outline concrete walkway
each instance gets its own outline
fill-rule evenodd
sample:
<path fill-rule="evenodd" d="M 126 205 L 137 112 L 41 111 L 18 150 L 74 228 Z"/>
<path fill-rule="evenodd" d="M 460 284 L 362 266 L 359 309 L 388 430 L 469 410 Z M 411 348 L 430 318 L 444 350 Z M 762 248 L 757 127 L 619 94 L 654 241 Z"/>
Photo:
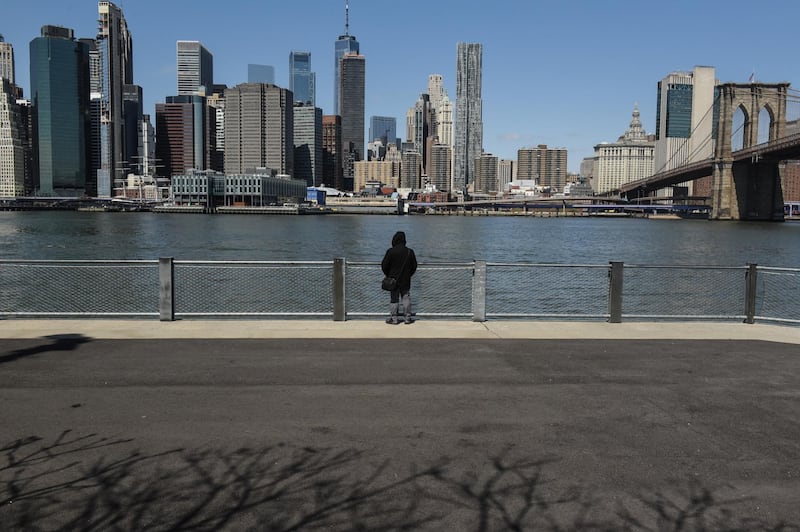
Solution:
<path fill-rule="evenodd" d="M 411 325 L 388 325 L 378 321 L 298 321 L 0 320 L 0 530 L 456 530 L 797 530 L 800 525 L 800 329 L 780 326 L 707 323 L 470 322 L 421 320 Z"/>
<path fill-rule="evenodd" d="M 323 320 L 183 320 L 169 322 L 150 320 L 78 319 L 40 320 L 0 320 L 0 339 L 23 338 L 35 338 L 57 334 L 78 334 L 99 339 L 148 339 L 212 338 L 221 339 L 278 338 L 338 338 L 343 339 L 396 338 L 551 339 L 611 339 L 758 340 L 800 344 L 800 327 L 762 324 L 744 324 L 725 322 L 631 322 L 612 324 L 603 322 L 499 321 L 475 322 L 464 320 L 449 321 L 439 320 L 427 320 L 423 318 L 410 325 L 389 325 L 380 320 L 353 320 L 342 322 Z"/>

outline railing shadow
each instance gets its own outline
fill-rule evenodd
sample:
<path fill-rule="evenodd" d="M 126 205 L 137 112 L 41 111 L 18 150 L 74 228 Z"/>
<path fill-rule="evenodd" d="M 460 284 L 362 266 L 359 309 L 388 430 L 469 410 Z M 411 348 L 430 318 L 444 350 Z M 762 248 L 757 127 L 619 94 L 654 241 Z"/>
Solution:
<path fill-rule="evenodd" d="M 68 431 L 48 442 L 36 436 L 13 441 L 0 448 L 0 530 L 265 530 L 269 531 L 332 530 L 395 531 L 404 530 L 519 530 L 799 530 L 789 523 L 770 523 L 739 513 L 741 501 L 725 501 L 710 488 L 691 483 L 667 495 L 659 493 L 634 497 L 629 507 L 609 501 L 604 495 L 587 487 L 562 486 L 550 473 L 554 460 L 519 457 L 506 449 L 475 465 L 446 457 L 402 473 L 392 461 L 373 461 L 369 454 L 355 449 L 330 449 L 281 445 L 233 449 L 172 449 L 152 454 L 137 451 L 132 440 L 103 438 L 95 434 L 77 436 Z"/>
<path fill-rule="evenodd" d="M 9 363 L 24 358 L 52 351 L 69 351 L 74 350 L 81 344 L 91 341 L 92 339 L 81 334 L 56 334 L 43 337 L 51 341 L 50 342 L 28 348 L 15 350 L 7 354 L 0 356 L 0 364 Z"/>

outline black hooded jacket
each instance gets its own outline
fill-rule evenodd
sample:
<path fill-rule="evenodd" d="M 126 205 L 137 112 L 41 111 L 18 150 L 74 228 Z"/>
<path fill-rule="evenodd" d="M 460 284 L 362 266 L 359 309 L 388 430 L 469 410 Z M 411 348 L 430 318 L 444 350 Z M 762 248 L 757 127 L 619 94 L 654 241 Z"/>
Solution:
<path fill-rule="evenodd" d="M 411 277 L 415 272 L 417 268 L 417 262 L 414 251 L 406 246 L 405 232 L 399 231 L 394 236 L 392 240 L 392 247 L 387 250 L 381 264 L 382 272 L 387 276 L 394 277 L 398 282 L 398 288 L 401 292 L 405 292 L 410 289 L 411 281 Z"/>

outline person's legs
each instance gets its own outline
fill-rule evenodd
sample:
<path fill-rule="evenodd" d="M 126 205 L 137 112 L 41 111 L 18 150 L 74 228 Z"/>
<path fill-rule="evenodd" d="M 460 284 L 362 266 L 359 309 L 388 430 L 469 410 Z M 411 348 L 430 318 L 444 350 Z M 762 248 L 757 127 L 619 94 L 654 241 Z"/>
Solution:
<path fill-rule="evenodd" d="M 390 292 L 390 317 L 386 321 L 386 323 L 395 324 L 399 323 L 398 316 L 399 299 L 400 295 L 399 290 L 394 290 Z"/>
<path fill-rule="evenodd" d="M 404 309 L 404 313 L 405 323 L 411 323 L 413 322 L 411 306 L 410 294 L 408 291 L 402 294 L 402 301 Z"/>

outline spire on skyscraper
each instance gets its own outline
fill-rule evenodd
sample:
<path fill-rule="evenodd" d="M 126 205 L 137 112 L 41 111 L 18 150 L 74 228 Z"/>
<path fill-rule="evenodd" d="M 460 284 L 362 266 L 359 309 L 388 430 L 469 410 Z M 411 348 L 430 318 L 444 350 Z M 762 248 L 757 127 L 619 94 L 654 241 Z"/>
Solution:
<path fill-rule="evenodd" d="M 346 14 L 345 35 L 349 35 L 349 0 L 345 0 Z"/>
<path fill-rule="evenodd" d="M 628 129 L 623 136 L 626 141 L 642 141 L 647 139 L 646 133 L 642 127 L 640 119 L 640 114 L 638 108 L 638 101 L 635 105 L 630 124 Z"/>

